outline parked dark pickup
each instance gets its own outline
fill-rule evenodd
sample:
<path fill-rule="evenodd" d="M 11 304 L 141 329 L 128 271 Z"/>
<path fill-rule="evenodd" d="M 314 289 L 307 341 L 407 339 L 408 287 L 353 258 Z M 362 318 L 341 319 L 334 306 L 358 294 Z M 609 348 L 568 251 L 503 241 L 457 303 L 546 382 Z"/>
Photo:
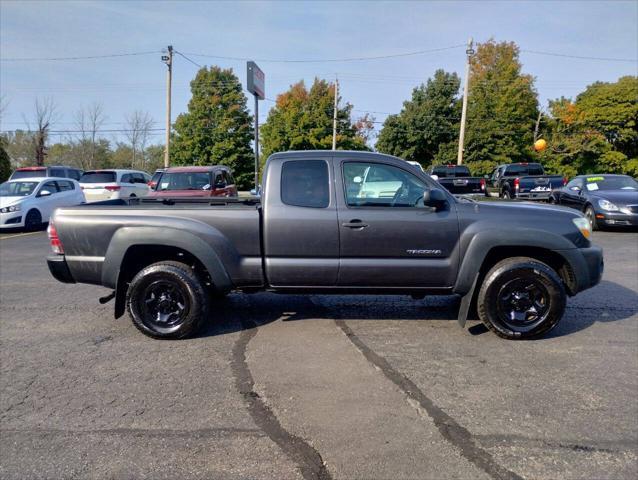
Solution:
<path fill-rule="evenodd" d="M 427 173 L 431 175 L 436 175 L 438 182 L 452 194 L 481 194 L 485 193 L 485 179 L 481 177 L 472 177 L 469 168 L 463 165 L 440 165 L 429 168 Z"/>
<path fill-rule="evenodd" d="M 566 183 L 566 179 L 560 175 L 545 175 L 542 165 L 535 163 L 513 163 L 498 166 L 487 179 L 486 195 L 509 199 L 544 200 L 548 200 L 552 190 L 562 187 Z"/>
<path fill-rule="evenodd" d="M 48 230 L 55 254 L 47 258 L 50 271 L 59 281 L 98 284 L 114 291 L 100 301 L 105 302 L 114 296 L 116 318 L 127 309 L 137 329 L 155 338 L 182 338 L 194 333 L 204 320 L 215 317 L 214 299 L 232 290 L 247 292 L 262 290 L 297 293 L 335 293 L 408 294 L 420 299 L 427 294 L 459 294 L 462 298 L 458 321 L 463 325 L 473 303 L 481 320 L 499 336 L 516 340 L 541 335 L 553 328 L 563 316 L 567 295 L 573 295 L 600 282 L 603 267 L 602 250 L 590 244 L 590 225 L 581 213 L 558 207 L 496 202 L 478 203 L 450 195 L 428 176 L 396 157 L 364 152 L 332 151 L 303 151 L 271 155 L 265 169 L 261 198 L 189 198 L 120 200 L 57 210 Z"/>

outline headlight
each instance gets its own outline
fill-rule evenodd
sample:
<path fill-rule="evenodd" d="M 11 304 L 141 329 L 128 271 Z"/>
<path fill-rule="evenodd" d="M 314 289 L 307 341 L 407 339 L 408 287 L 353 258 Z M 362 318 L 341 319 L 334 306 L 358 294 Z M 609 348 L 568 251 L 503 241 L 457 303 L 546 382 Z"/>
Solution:
<path fill-rule="evenodd" d="M 572 219 L 573 222 L 580 231 L 585 238 L 590 239 L 592 231 L 591 225 L 589 220 L 584 217 L 580 217 Z"/>
<path fill-rule="evenodd" d="M 599 199 L 598 202 L 599 206 L 604 210 L 609 211 L 619 211 L 619 209 L 616 205 L 609 201 L 604 199 Z"/>
<path fill-rule="evenodd" d="M 11 212 L 20 211 L 21 209 L 20 205 L 18 204 L 16 205 L 9 206 L 1 209 L 0 210 L 1 213 L 7 213 Z"/>

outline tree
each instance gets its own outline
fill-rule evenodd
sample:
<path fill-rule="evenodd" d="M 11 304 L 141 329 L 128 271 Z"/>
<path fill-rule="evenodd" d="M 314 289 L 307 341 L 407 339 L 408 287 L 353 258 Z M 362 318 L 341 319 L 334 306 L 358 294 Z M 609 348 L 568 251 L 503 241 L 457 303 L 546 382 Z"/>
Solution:
<path fill-rule="evenodd" d="M 40 166 L 44 165 L 46 153 L 46 144 L 51 126 L 57 119 L 57 108 L 54 102 L 50 97 L 42 100 L 36 98 L 34 107 L 35 133 L 34 139 L 35 161 L 36 165 Z M 30 125 L 28 130 L 31 130 Z"/>
<path fill-rule="evenodd" d="M 240 188 L 247 188 L 252 184 L 254 155 L 251 145 L 253 130 L 251 125 L 252 119 L 246 106 L 247 100 L 243 92 L 241 83 L 231 69 L 222 69 L 216 66 L 200 69 L 191 85 L 192 97 L 188 105 L 188 112 L 178 116 L 174 125 L 174 132 L 170 151 L 172 164 L 205 165 L 222 164 L 230 167 L 233 171 L 236 182 Z"/>
<path fill-rule="evenodd" d="M 543 133 L 548 142 L 548 149 L 539 156 L 551 172 L 572 176 L 578 173 L 623 173 L 635 176 L 638 172 L 638 77 L 622 77 L 617 82 L 609 83 L 597 82 L 587 87 L 574 101 L 564 98 L 549 101 L 549 114 Z"/>
<path fill-rule="evenodd" d="M 5 142 L 5 148 L 9 156 L 11 161 L 16 167 L 28 165 L 33 165 L 35 162 L 35 150 L 34 148 L 36 135 L 32 132 L 23 130 L 17 130 L 14 132 L 9 132 L 4 134 Z"/>
<path fill-rule="evenodd" d="M 80 149 L 79 164 L 84 170 L 96 168 L 97 137 L 99 130 L 106 120 L 103 105 L 97 102 L 85 107 L 80 108 L 75 114 L 75 124 L 78 131 L 77 142 L 76 147 Z"/>
<path fill-rule="evenodd" d="M 417 161 L 425 167 L 434 162 L 435 158 L 446 163 L 450 160 L 450 153 L 456 148 L 460 115 L 460 102 L 458 95 L 460 80 L 457 74 L 437 70 L 432 78 L 428 79 L 426 83 L 414 88 L 411 100 L 404 102 L 401 112 L 396 115 L 391 115 L 387 118 L 379 135 L 376 147 L 380 152 L 388 153 L 410 161 Z"/>
<path fill-rule="evenodd" d="M 485 162 L 483 168 L 503 163 L 532 160 L 534 129 L 538 114 L 537 94 L 534 88 L 534 78 L 530 75 L 523 74 L 519 56 L 519 48 L 512 42 L 497 43 L 493 39 L 478 45 L 476 53 L 471 59 L 471 69 L 469 90 L 466 138 L 464 160 L 469 164 L 479 161 Z"/>
<path fill-rule="evenodd" d="M 270 110 L 267 120 L 261 130 L 262 162 L 273 152 L 291 150 L 332 149 L 334 102 L 334 84 L 315 78 L 310 90 L 306 88 L 305 83 L 301 81 L 291 86 L 288 91 L 278 95 L 275 106 Z M 370 135 L 371 117 L 364 117 L 354 123 L 351 118 L 352 104 L 346 103 L 337 110 L 337 148 L 347 150 L 368 150 L 366 142 Z M 338 104 L 342 105 L 341 97 Z"/>
<path fill-rule="evenodd" d="M 6 140 L 4 137 L 0 137 L 0 183 L 1 183 L 7 180 L 11 174 L 11 164 L 9 156 L 5 148 L 6 144 Z"/>
<path fill-rule="evenodd" d="M 145 155 L 146 146 L 149 136 L 154 125 L 152 117 L 146 112 L 136 110 L 131 114 L 126 116 L 126 131 L 125 135 L 129 142 L 132 154 L 131 168 L 146 168 Z"/>

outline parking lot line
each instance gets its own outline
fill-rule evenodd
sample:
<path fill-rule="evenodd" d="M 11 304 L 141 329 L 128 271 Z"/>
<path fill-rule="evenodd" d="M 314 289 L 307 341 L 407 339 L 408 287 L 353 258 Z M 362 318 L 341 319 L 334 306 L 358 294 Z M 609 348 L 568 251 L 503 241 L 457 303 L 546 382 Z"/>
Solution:
<path fill-rule="evenodd" d="M 38 232 L 32 232 L 22 233 L 4 236 L 0 236 L 0 240 L 5 240 L 9 239 L 14 238 L 25 236 L 34 235 L 39 233 L 43 233 L 40 231 L 36 231 Z"/>

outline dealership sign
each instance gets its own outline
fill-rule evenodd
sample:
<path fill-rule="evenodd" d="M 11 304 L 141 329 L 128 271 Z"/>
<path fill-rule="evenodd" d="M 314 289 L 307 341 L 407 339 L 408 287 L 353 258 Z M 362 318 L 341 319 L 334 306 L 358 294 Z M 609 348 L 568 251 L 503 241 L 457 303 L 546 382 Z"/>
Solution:
<path fill-rule="evenodd" d="M 254 95 L 260 99 L 265 99 L 265 76 L 262 70 L 258 67 L 256 63 L 252 61 L 247 61 L 247 90 Z"/>

